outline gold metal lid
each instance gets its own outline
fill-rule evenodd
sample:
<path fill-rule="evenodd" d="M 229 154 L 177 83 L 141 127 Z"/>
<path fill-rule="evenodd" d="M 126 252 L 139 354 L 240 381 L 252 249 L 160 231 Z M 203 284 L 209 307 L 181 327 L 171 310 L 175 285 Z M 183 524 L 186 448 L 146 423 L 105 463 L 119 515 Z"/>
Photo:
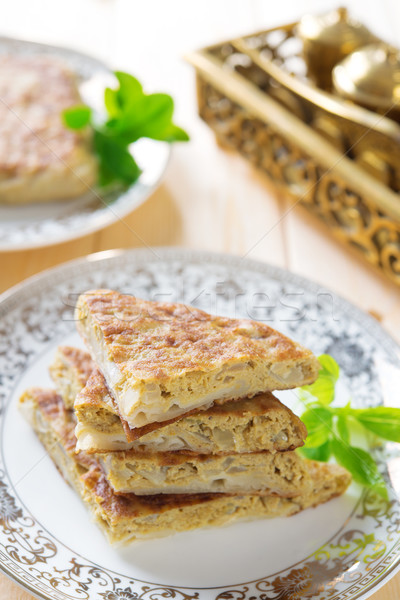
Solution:
<path fill-rule="evenodd" d="M 298 29 L 299 34 L 303 41 L 311 41 L 328 46 L 341 47 L 345 54 L 346 54 L 359 47 L 376 41 L 376 37 L 361 23 L 349 17 L 347 9 L 342 6 L 336 10 L 320 16 L 310 15 L 305 15 L 301 20 Z"/>
<path fill-rule="evenodd" d="M 349 54 L 362 46 L 379 41 L 364 25 L 350 18 L 345 8 L 340 8 L 322 16 L 305 15 L 301 20 L 298 29 L 298 33 L 303 43 L 303 56 L 307 65 L 308 77 L 315 82 L 318 87 L 330 91 L 332 87 L 332 69 Z"/>
<path fill-rule="evenodd" d="M 333 71 L 333 81 L 336 92 L 342 96 L 364 106 L 384 110 L 400 109 L 400 50 L 382 42 L 377 44 L 372 44 L 354 52 L 337 65 Z"/>

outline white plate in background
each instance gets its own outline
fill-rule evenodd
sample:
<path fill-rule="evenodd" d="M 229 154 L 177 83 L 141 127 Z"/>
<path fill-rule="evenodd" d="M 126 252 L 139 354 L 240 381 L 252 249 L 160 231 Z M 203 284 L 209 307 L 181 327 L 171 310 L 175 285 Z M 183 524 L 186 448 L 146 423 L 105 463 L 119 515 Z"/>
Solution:
<path fill-rule="evenodd" d="M 133 154 L 142 171 L 138 180 L 127 189 L 105 193 L 95 189 L 80 197 L 70 200 L 22 205 L 10 205 L 0 204 L 0 251 L 13 251 L 47 246 L 75 239 L 105 227 L 121 219 L 145 201 L 158 185 L 165 171 L 171 151 L 170 144 L 147 139 L 142 139 L 135 143 Z M 27 54 L 31 56 L 47 54 L 59 57 L 78 75 L 80 91 L 83 101 L 98 110 L 102 110 L 104 87 L 113 83 L 113 75 L 106 65 L 94 58 L 73 50 L 50 45 L 13 39 L 0 36 L 0 54 Z"/>

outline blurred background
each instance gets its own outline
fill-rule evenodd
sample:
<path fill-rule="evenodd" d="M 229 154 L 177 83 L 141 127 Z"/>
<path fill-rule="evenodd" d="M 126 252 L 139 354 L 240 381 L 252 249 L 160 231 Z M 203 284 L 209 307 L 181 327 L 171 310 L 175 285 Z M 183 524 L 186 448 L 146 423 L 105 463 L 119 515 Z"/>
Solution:
<path fill-rule="evenodd" d="M 170 164 L 159 188 L 145 203 L 120 222 L 85 237 L 49 248 L 1 254 L 3 265 L 1 285 L 3 290 L 34 273 L 61 262 L 96 251 L 119 247 L 176 245 L 231 253 L 258 259 L 290 269 L 326 285 L 375 315 L 399 338 L 400 313 L 398 306 L 398 287 L 367 265 L 361 258 L 338 243 L 324 226 L 299 205 L 292 209 L 289 200 L 271 184 L 268 178 L 235 153 L 223 150 L 216 144 L 214 134 L 198 116 L 194 69 L 184 61 L 184 56 L 195 49 L 243 34 L 298 20 L 304 13 L 319 14 L 338 7 L 332 0 L 280 0 L 275 2 L 259 0 L 207 0 L 187 2 L 180 0 L 135 2 L 131 0 L 71 0 L 67 2 L 15 0 L 4 7 L 0 33 L 8 36 L 70 47 L 97 57 L 113 68 L 129 71 L 139 78 L 148 91 L 166 91 L 174 97 L 176 109 L 175 121 L 190 133 L 191 142 L 173 146 Z M 362 21 L 378 36 L 395 45 L 400 38 L 400 3 L 395 0 L 348 0 L 346 4 L 352 16 Z"/>

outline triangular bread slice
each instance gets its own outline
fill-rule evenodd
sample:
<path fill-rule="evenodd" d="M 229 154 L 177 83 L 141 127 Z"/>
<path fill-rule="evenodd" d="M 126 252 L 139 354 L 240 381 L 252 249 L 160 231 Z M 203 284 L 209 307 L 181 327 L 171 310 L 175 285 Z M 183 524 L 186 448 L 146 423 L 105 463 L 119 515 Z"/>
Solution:
<path fill-rule="evenodd" d="M 304 460 L 310 475 L 312 483 L 307 492 L 294 498 L 252 495 L 234 496 L 226 494 L 168 494 L 145 496 L 137 496 L 133 494 L 116 495 L 108 484 L 96 458 L 84 452 L 76 452 L 73 413 L 66 410 L 61 398 L 55 391 L 37 389 L 26 392 L 21 398 L 20 407 L 59 470 L 67 481 L 73 486 L 89 509 L 94 520 L 104 532 L 111 543 L 127 543 L 136 539 L 156 537 L 197 528 L 221 526 L 240 520 L 288 516 L 327 501 L 343 493 L 352 479 L 347 471 L 336 465 Z"/>
<path fill-rule="evenodd" d="M 89 353 L 77 348 L 63 345 L 58 347 L 52 363 L 49 368 L 50 375 L 56 387 L 58 392 L 62 397 L 67 410 L 72 410 L 78 393 L 84 388 L 91 374 L 96 366 Z"/>
<path fill-rule="evenodd" d="M 115 402 L 109 393 L 103 377 L 87 353 L 79 349 L 61 345 L 57 350 L 50 372 L 58 393 L 62 396 L 66 407 L 70 408 L 74 406 L 77 423 L 76 433 L 79 449 L 89 452 L 105 452 L 134 449 L 138 451 L 151 452 L 191 451 L 200 454 L 219 454 L 267 451 L 274 452 L 288 451 L 303 445 L 307 432 L 303 422 L 269 392 L 252 397 L 228 402 L 222 404 L 214 404 L 211 408 L 183 418 L 173 423 L 157 423 L 150 425 L 155 429 L 130 442 L 125 434 L 132 432 L 121 422 Z M 143 428 L 134 429 L 137 435 Z"/>
<path fill-rule="evenodd" d="M 104 453 L 97 456 L 108 481 L 115 493 L 134 493 L 138 495 L 169 494 L 215 493 L 273 495 L 284 497 L 294 497 L 305 493 L 312 483 L 307 470 L 307 463 L 294 451 L 273 453 L 267 452 L 233 454 L 225 455 L 209 455 L 181 452 L 168 452 L 152 454 L 140 453 L 133 451 Z"/>
<path fill-rule="evenodd" d="M 77 301 L 76 316 L 77 328 L 99 367 L 117 403 L 120 415 L 132 429 L 181 417 L 192 410 L 210 407 L 213 403 L 236 399 L 267 391 L 292 388 L 313 382 L 318 376 L 319 364 L 313 353 L 265 324 L 249 320 L 217 317 L 195 308 L 181 304 L 146 301 L 110 290 L 94 290 L 81 295 Z"/>

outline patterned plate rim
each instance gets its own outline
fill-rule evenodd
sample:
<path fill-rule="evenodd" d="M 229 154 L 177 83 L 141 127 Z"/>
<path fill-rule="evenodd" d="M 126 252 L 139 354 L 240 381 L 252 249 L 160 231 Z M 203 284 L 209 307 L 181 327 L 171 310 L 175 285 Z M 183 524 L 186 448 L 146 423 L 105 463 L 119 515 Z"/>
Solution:
<path fill-rule="evenodd" d="M 41 284 L 51 278 L 56 286 L 62 277 L 80 266 L 111 261 L 123 257 L 132 257 L 133 262 L 140 262 L 147 259 L 165 261 L 180 260 L 187 264 L 201 264 L 205 262 L 228 267 L 248 268 L 268 277 L 300 286 L 309 292 L 328 292 L 335 297 L 339 309 L 350 315 L 354 315 L 360 323 L 365 323 L 372 334 L 382 345 L 386 349 L 392 353 L 400 364 L 400 346 L 388 332 L 371 316 L 341 296 L 316 282 L 300 275 L 295 274 L 283 268 L 274 266 L 258 260 L 245 258 L 235 255 L 174 247 L 148 248 L 118 249 L 108 250 L 91 254 L 63 263 L 42 271 L 17 284 L 4 292 L 0 296 L 0 317 L 4 316 L 18 304 L 19 299 L 23 300 L 27 291 L 31 296 Z M 361 590 L 352 596 L 352 600 L 364 600 L 383 586 L 400 570 L 400 555 L 398 551 L 390 564 Z M 38 598 L 48 600 L 49 596 L 21 579 L 4 564 L 0 563 L 0 571 L 29 593 Z M 228 586 L 215 586 L 203 588 L 186 586 L 175 586 L 171 585 L 166 588 L 171 592 L 183 590 L 226 590 Z M 238 587 L 247 583 L 232 584 Z M 394 544 L 392 551 L 398 545 Z M 52 277 L 57 274 L 56 280 Z"/>

